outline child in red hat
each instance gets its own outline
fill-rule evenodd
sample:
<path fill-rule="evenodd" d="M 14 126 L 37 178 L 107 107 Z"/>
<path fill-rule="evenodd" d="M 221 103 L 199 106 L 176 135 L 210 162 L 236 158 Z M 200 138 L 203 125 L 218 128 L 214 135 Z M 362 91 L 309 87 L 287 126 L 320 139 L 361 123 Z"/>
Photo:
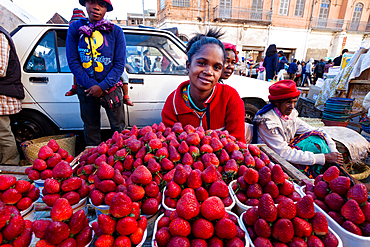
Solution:
<path fill-rule="evenodd" d="M 314 128 L 298 118 L 298 111 L 294 108 L 297 102 L 300 92 L 297 88 L 295 82 L 291 80 L 283 80 L 274 84 L 269 87 L 269 99 L 271 103 L 267 105 L 257 113 L 254 119 L 253 134 L 253 143 L 264 143 L 286 160 L 296 165 L 296 167 L 309 176 L 313 178 L 319 174 L 322 167 L 325 163 L 343 163 L 343 157 L 337 150 L 334 142 L 322 129 Z"/>

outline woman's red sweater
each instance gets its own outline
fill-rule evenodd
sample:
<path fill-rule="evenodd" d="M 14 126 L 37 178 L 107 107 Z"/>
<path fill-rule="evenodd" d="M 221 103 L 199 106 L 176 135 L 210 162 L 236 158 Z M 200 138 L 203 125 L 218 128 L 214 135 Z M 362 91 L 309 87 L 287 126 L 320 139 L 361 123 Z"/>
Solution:
<path fill-rule="evenodd" d="M 208 121 L 205 113 L 202 118 L 199 115 L 186 105 L 184 100 L 182 97 L 182 89 L 189 84 L 189 81 L 185 81 L 178 86 L 178 88 L 169 95 L 162 110 L 162 122 L 168 127 L 172 127 L 174 123 L 179 122 L 184 126 L 189 124 L 195 127 L 202 126 L 205 130 L 210 129 L 225 129 L 239 141 L 245 142 L 245 110 L 243 101 L 235 89 L 228 85 L 217 83 L 212 93 L 204 104 L 206 108 L 209 104 L 210 116 L 210 126 L 207 126 Z"/>

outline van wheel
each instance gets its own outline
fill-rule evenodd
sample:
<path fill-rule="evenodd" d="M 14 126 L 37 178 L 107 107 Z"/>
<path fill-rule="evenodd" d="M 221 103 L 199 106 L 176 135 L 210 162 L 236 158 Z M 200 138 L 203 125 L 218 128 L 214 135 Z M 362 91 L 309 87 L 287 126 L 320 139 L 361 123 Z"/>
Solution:
<path fill-rule="evenodd" d="M 11 116 L 11 123 L 12 131 L 18 144 L 19 144 L 27 140 L 30 140 L 44 136 L 53 135 L 57 134 L 57 129 L 54 123 L 52 123 L 49 119 L 37 112 L 31 111 L 25 111 L 23 110 L 17 114 Z"/>
<path fill-rule="evenodd" d="M 248 103 L 244 103 L 245 109 L 245 122 L 248 123 L 253 124 L 253 121 L 254 117 L 258 111 L 258 108 L 253 105 Z"/>

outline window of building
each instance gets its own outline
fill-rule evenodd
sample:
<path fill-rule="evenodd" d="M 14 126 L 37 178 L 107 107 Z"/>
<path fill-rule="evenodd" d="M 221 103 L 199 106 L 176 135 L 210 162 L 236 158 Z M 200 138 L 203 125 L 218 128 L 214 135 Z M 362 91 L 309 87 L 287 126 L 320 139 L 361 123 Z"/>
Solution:
<path fill-rule="evenodd" d="M 363 4 L 361 3 L 357 3 L 355 6 L 355 8 L 352 19 L 352 22 L 360 22 L 363 6 Z"/>
<path fill-rule="evenodd" d="M 220 17 L 223 18 L 229 18 L 231 17 L 232 5 L 232 0 L 220 0 Z"/>
<path fill-rule="evenodd" d="M 263 0 L 252 0 L 252 10 L 262 10 L 263 8 Z"/>
<path fill-rule="evenodd" d="M 329 10 L 330 2 L 329 0 L 322 0 L 320 7 L 319 18 L 320 19 L 326 19 L 328 18 L 328 14 Z"/>
<path fill-rule="evenodd" d="M 135 25 L 135 19 L 131 19 L 131 25 Z"/>
<path fill-rule="evenodd" d="M 225 7 L 231 7 L 232 5 L 232 0 L 220 0 L 220 6 Z"/>
<path fill-rule="evenodd" d="M 304 10 L 305 0 L 297 0 L 295 9 L 295 13 L 294 15 L 298 17 L 302 17 L 303 15 Z"/>
<path fill-rule="evenodd" d="M 189 0 L 173 0 L 173 6 L 182 7 L 189 7 L 190 5 Z"/>
<path fill-rule="evenodd" d="M 165 0 L 160 0 L 160 10 L 164 9 L 165 5 Z"/>
<path fill-rule="evenodd" d="M 287 16 L 288 15 L 289 1 L 290 0 L 281 0 L 280 2 L 279 15 L 283 15 Z"/>

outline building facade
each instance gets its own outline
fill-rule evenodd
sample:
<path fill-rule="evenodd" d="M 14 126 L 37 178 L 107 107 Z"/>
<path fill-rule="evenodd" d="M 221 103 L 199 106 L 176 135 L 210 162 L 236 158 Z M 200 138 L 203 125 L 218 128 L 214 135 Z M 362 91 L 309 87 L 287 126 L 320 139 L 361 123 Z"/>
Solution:
<path fill-rule="evenodd" d="M 237 50 L 244 56 L 252 56 L 255 61 L 259 59 L 270 44 L 276 44 L 278 50 L 283 50 L 289 59 L 307 60 L 312 57 L 317 60 L 323 58 L 330 58 L 338 56 L 345 47 L 351 52 L 355 52 L 361 46 L 368 47 L 370 43 L 370 0 L 364 0 L 230 0 L 157 0 L 158 15 L 157 13 L 158 28 L 178 27 L 179 35 L 182 40 L 186 41 L 196 32 L 203 32 L 209 28 L 215 27 L 222 28 L 226 33 L 222 41 L 233 43 L 237 46 Z"/>

